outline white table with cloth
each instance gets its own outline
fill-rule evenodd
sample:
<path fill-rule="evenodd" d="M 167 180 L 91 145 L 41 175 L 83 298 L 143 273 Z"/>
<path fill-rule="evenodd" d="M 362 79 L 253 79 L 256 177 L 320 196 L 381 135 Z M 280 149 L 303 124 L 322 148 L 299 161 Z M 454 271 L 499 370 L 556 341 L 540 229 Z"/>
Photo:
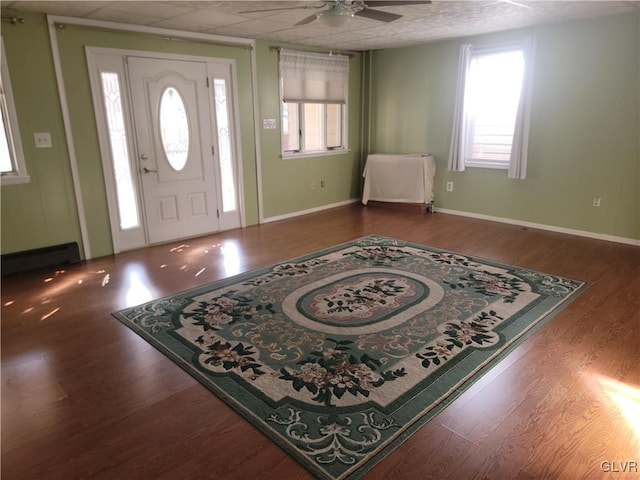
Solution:
<path fill-rule="evenodd" d="M 363 174 L 365 179 L 363 191 L 362 202 L 365 206 L 370 201 L 429 204 L 433 201 L 433 184 L 436 167 L 435 158 L 428 154 L 370 154 L 367 159 Z"/>

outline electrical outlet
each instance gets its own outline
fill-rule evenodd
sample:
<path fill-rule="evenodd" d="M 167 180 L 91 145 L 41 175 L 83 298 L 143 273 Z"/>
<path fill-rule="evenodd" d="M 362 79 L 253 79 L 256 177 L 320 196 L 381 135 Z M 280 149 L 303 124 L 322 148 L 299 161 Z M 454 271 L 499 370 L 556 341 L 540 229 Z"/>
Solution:
<path fill-rule="evenodd" d="M 446 184 L 446 191 L 449 192 L 453 192 L 454 188 L 454 185 L 452 181 L 448 181 Z"/>
<path fill-rule="evenodd" d="M 600 207 L 601 205 L 601 197 L 594 197 L 593 200 L 593 204 L 592 202 L 593 207 Z"/>
<path fill-rule="evenodd" d="M 325 180 L 321 180 L 320 182 L 320 186 L 321 188 L 325 188 L 326 185 Z"/>
<path fill-rule="evenodd" d="M 51 136 L 49 132 L 37 132 L 33 134 L 36 148 L 48 148 L 52 147 Z"/>

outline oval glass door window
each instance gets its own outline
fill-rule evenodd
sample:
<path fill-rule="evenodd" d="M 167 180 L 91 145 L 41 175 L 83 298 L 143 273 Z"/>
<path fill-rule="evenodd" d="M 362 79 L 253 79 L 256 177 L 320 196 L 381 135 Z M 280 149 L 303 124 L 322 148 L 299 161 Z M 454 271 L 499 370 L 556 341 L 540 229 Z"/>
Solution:
<path fill-rule="evenodd" d="M 167 87 L 163 92 L 160 103 L 159 121 L 162 144 L 166 158 L 173 169 L 180 172 L 185 166 L 188 159 L 190 138 L 189 125 L 185 105 L 183 99 L 175 87 Z"/>

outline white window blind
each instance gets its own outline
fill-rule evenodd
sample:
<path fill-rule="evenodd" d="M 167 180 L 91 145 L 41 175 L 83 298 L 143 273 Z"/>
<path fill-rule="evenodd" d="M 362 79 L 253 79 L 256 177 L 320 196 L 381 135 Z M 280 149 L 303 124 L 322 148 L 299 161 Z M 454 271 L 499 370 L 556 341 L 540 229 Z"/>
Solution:
<path fill-rule="evenodd" d="M 286 102 L 347 104 L 349 68 L 349 60 L 348 56 L 305 52 L 282 49 L 280 53 L 280 59 L 279 63 L 282 93 L 282 100 Z"/>

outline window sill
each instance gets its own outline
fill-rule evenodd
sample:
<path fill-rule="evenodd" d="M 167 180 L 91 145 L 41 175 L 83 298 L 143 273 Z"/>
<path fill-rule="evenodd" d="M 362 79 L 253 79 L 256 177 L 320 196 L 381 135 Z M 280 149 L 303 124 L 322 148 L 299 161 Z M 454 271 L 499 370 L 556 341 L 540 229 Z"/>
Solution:
<path fill-rule="evenodd" d="M 337 149 L 333 150 L 330 150 L 318 152 L 292 153 L 284 153 L 280 155 L 283 160 L 293 160 L 303 158 L 325 157 L 332 156 L 344 155 L 352 151 L 349 149 Z"/>
<path fill-rule="evenodd" d="M 509 163 L 505 162 L 493 161 L 473 160 L 467 159 L 469 160 L 465 160 L 465 167 L 470 168 L 479 168 L 498 169 L 502 169 L 509 170 Z"/>
<path fill-rule="evenodd" d="M 0 185 L 8 185 L 23 184 L 30 183 L 30 175 L 23 175 L 7 174 L 0 176 Z"/>

